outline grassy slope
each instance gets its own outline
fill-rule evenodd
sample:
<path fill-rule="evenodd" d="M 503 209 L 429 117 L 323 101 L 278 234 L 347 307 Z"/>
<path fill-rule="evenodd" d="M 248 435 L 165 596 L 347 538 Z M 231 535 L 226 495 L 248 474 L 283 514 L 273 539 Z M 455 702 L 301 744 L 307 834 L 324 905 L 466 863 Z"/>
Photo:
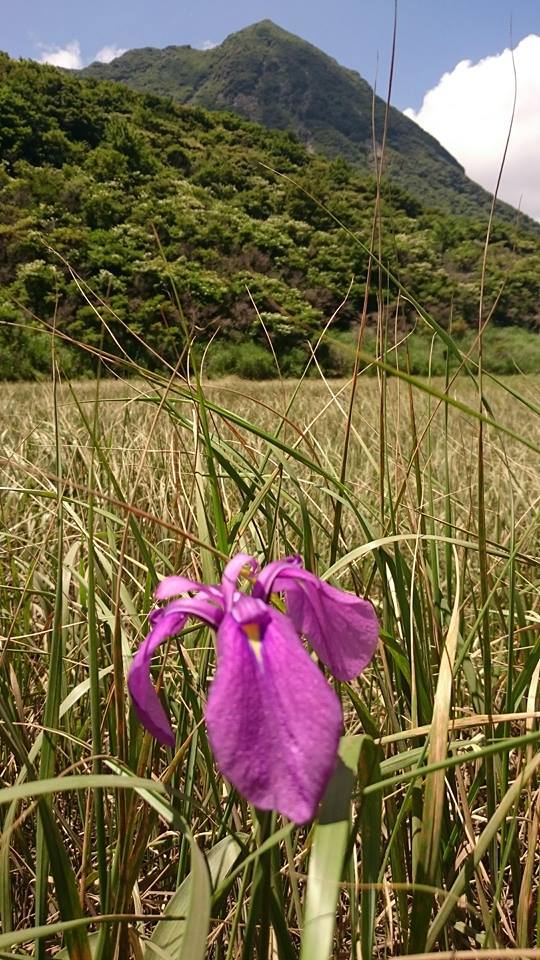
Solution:
<path fill-rule="evenodd" d="M 341 156 L 365 170 L 373 170 L 373 141 L 372 130 L 373 90 L 359 74 L 343 67 L 317 48 L 269 21 L 265 20 L 228 37 L 221 45 L 208 51 L 200 51 L 184 46 L 171 46 L 162 50 L 150 48 L 131 50 L 109 64 L 93 64 L 83 71 L 85 75 L 124 82 L 136 89 L 169 95 L 182 102 L 202 105 L 212 110 L 228 109 L 268 127 L 291 130 L 308 146 L 331 157 Z M 462 167 L 437 141 L 399 111 L 390 108 L 387 144 L 387 173 L 398 183 L 424 203 L 458 214 L 488 216 L 492 196 L 466 176 Z M 375 96 L 376 136 L 381 139 L 385 108 L 383 100 Z M 504 204 L 499 204 L 498 216 L 515 221 L 516 211 Z M 530 221 L 531 230 L 538 228 Z"/>

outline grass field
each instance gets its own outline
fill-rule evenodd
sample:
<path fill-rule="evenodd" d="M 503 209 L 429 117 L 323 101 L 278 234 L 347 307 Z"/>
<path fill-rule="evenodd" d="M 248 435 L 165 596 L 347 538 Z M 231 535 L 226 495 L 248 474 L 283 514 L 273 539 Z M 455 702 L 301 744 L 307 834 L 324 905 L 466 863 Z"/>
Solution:
<path fill-rule="evenodd" d="M 0 719 L 1 745 L 0 956 L 132 957 L 232 960 L 236 958 L 362 958 L 461 950 L 472 956 L 514 946 L 521 957 L 540 946 L 537 839 L 540 813 L 538 731 L 539 631 L 540 377 L 484 378 L 482 421 L 476 381 L 463 374 L 448 385 L 443 378 L 413 382 L 380 374 L 359 377 L 344 468 L 350 382 L 187 383 L 179 378 L 3 386 L 0 417 L 2 533 Z M 303 827 L 253 809 L 218 774 L 207 739 L 202 712 L 214 664 L 212 634 L 194 623 L 155 662 L 176 734 L 176 751 L 167 751 L 145 735 L 130 706 L 125 680 L 132 653 L 143 638 L 157 580 L 173 570 L 210 583 L 218 579 L 225 558 L 242 550 L 264 562 L 300 551 L 307 567 L 342 587 L 370 597 L 382 623 L 376 659 L 356 682 L 338 684 L 345 718 L 341 760 L 318 821 Z"/>

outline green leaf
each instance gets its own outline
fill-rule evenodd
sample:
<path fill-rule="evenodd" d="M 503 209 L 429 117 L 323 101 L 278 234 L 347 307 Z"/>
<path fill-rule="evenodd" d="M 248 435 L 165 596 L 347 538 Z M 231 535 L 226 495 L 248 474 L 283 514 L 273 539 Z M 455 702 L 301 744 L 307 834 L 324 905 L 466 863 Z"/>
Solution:
<path fill-rule="evenodd" d="M 362 885 L 361 898 L 361 934 L 362 956 L 367 958 L 373 956 L 373 939 L 374 939 L 379 873 L 381 862 L 382 815 L 383 799 L 382 793 L 361 796 L 360 826 L 361 844 L 361 881 Z M 380 779 L 380 761 L 383 751 L 369 737 L 365 736 L 361 738 L 358 768 L 360 789 Z"/>
<path fill-rule="evenodd" d="M 425 889 L 435 885 L 440 857 L 440 843 L 443 813 L 445 806 L 445 782 L 446 770 L 442 767 L 429 775 L 426 779 L 420 837 L 418 842 L 419 856 L 415 880 L 420 886 L 414 892 L 412 909 L 411 950 L 419 952 L 424 948 L 434 896 Z M 459 634 L 459 621 L 461 594 L 459 576 L 457 576 L 455 601 L 446 640 L 442 653 L 435 697 L 429 742 L 428 763 L 433 765 L 445 762 L 448 752 L 448 734 L 452 693 L 453 672 Z"/>
<path fill-rule="evenodd" d="M 210 879 L 213 887 L 220 883 L 228 873 L 241 852 L 242 848 L 239 842 L 232 836 L 227 836 L 213 847 L 205 859 L 195 842 L 191 841 L 192 870 L 171 898 L 164 912 L 164 919 L 159 921 L 145 949 L 145 960 L 156 960 L 166 955 L 171 960 L 197 960 L 205 956 L 210 910 Z M 173 916 L 177 919 L 166 919 Z"/>
<path fill-rule="evenodd" d="M 350 814 L 351 798 L 354 787 L 363 738 L 343 738 L 340 745 L 338 762 L 322 803 L 319 822 L 314 831 L 313 847 L 309 865 L 304 922 L 301 944 L 300 960 L 327 960 L 331 954 L 336 915 L 336 909 L 350 829 Z"/>
<path fill-rule="evenodd" d="M 98 949 L 100 934 L 99 932 L 95 932 L 88 935 L 88 945 L 90 949 L 90 953 L 91 959 L 95 957 Z M 64 948 L 55 955 L 55 960 L 69 960 L 69 954 L 67 948 Z"/>

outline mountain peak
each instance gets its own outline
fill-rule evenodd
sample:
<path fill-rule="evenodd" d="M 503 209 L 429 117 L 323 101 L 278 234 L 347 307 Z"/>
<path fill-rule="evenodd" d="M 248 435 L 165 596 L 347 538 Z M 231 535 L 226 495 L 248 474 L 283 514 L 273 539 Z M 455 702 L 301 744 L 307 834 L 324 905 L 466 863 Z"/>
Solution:
<path fill-rule="evenodd" d="M 271 30 L 283 33 L 286 33 L 286 31 L 269 18 L 263 18 L 263 19 L 247 26 L 244 30 L 257 32 Z M 243 32 L 241 29 L 240 33 Z"/>
<path fill-rule="evenodd" d="M 238 43 L 254 41 L 267 40 L 290 42 L 301 44 L 307 43 L 298 36 L 288 31 L 267 17 L 228 35 L 221 46 L 230 42 Z"/>
<path fill-rule="evenodd" d="M 269 18 L 265 18 L 237 31 L 235 35 L 240 36 L 243 34 L 255 33 L 253 34 L 266 34 L 270 33 L 282 36 L 294 36 Z"/>

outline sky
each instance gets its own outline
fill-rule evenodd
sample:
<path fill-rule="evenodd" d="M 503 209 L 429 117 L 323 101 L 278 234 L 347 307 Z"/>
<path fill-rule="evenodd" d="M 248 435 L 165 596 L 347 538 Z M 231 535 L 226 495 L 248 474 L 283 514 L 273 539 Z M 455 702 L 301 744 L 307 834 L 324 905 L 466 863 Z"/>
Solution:
<path fill-rule="evenodd" d="M 513 47 L 517 81 L 517 112 L 499 195 L 540 219 L 540 129 L 540 80 L 534 64 L 540 62 L 540 0 L 398 0 L 397 44 L 392 103 L 439 139 L 464 166 L 469 175 L 490 190 L 494 190 L 511 116 L 514 93 L 514 70 L 509 48 Z M 0 48 L 15 57 L 28 57 L 75 68 L 96 59 L 109 60 L 126 48 L 188 43 L 201 49 L 221 42 L 227 35 L 265 17 L 316 45 L 346 66 L 357 70 L 381 95 L 386 96 L 395 0 L 232 0 L 92 0 L 92 4 L 82 0 L 3 0 L 10 13 L 2 18 Z"/>

